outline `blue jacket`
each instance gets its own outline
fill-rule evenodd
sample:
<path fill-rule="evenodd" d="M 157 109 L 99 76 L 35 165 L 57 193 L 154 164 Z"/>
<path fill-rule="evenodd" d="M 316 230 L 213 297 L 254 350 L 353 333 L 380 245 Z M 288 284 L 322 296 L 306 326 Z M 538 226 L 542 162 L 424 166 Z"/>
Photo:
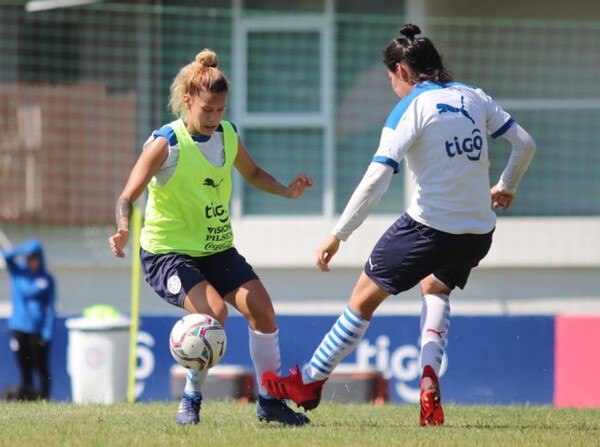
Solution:
<path fill-rule="evenodd" d="M 37 240 L 33 239 L 20 246 L 15 247 L 2 253 L 10 276 L 12 303 L 12 313 L 8 323 L 9 329 L 39 335 L 46 341 L 51 341 L 53 334 L 55 318 L 55 282 L 53 276 L 46 270 L 42 244 Z M 40 260 L 40 268 L 38 272 L 31 271 L 26 264 L 25 257 L 32 254 L 38 256 Z"/>

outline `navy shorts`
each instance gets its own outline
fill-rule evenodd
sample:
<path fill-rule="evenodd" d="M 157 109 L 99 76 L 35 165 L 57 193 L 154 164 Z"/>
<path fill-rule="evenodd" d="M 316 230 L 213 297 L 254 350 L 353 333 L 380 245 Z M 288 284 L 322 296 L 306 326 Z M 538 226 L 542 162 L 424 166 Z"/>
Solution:
<path fill-rule="evenodd" d="M 415 221 L 408 214 L 404 214 L 389 227 L 376 244 L 364 268 L 366 274 L 381 288 L 394 295 L 412 288 L 431 273 L 451 290 L 457 287 L 463 289 L 467 282 L 471 269 L 477 266 L 489 251 L 492 242 L 493 230 L 486 234 L 452 234 L 433 229 Z"/>
<path fill-rule="evenodd" d="M 183 308 L 184 299 L 192 288 L 203 281 L 208 281 L 219 293 L 222 297 L 235 290 L 247 282 L 258 278 L 252 267 L 246 260 L 234 247 L 225 251 L 202 257 L 194 257 L 177 253 L 153 254 L 142 249 L 140 251 L 142 269 L 146 281 L 158 295 L 170 304 Z"/>

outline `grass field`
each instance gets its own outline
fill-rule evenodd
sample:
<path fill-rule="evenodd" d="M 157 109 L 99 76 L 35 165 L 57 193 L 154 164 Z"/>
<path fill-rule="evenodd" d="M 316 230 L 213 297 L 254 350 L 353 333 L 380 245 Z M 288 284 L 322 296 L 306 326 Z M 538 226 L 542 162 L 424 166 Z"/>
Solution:
<path fill-rule="evenodd" d="M 40 403 L 0 403 L 0 446 L 21 447 L 90 446 L 238 446 L 242 447 L 297 446 L 369 446 L 511 446 L 600 446 L 600 409 L 588 409 L 582 410 L 527 406 L 515 407 L 446 405 L 446 425 L 442 427 L 419 427 L 417 421 L 418 406 L 389 404 L 379 407 L 369 405 L 324 403 L 315 411 L 309 413 L 313 423 L 305 427 L 291 428 L 275 423 L 261 423 L 256 419 L 254 404 L 207 402 L 203 404 L 201 423 L 196 426 L 180 427 L 173 422 L 178 403 L 151 403 L 100 405 L 75 405 L 68 403 Z"/>

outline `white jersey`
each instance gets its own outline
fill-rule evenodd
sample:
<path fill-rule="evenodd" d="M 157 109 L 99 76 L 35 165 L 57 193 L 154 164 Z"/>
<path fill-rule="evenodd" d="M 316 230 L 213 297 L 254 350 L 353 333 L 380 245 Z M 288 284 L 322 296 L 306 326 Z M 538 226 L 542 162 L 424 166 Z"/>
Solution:
<path fill-rule="evenodd" d="M 513 119 L 487 95 L 481 89 L 454 82 L 442 86 L 432 82 L 426 82 L 416 86 L 410 94 L 399 102 L 388 117 L 381 135 L 380 144 L 373 160 L 391 166 L 397 171 L 401 160 L 405 160 L 415 186 L 414 194 L 407 212 L 414 220 L 433 228 L 453 234 L 482 234 L 490 232 L 495 226 L 496 216 L 491 207 L 487 134 L 495 139 L 505 133 L 514 123 Z"/>

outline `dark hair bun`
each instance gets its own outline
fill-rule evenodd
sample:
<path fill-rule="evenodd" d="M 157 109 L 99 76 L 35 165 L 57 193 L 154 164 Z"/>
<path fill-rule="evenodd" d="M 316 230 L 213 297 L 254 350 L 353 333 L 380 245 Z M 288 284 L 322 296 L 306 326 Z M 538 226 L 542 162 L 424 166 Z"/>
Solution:
<path fill-rule="evenodd" d="M 414 39 L 415 35 L 420 34 L 421 32 L 420 28 L 416 25 L 412 24 L 405 24 L 399 30 L 402 35 L 409 39 Z"/>

